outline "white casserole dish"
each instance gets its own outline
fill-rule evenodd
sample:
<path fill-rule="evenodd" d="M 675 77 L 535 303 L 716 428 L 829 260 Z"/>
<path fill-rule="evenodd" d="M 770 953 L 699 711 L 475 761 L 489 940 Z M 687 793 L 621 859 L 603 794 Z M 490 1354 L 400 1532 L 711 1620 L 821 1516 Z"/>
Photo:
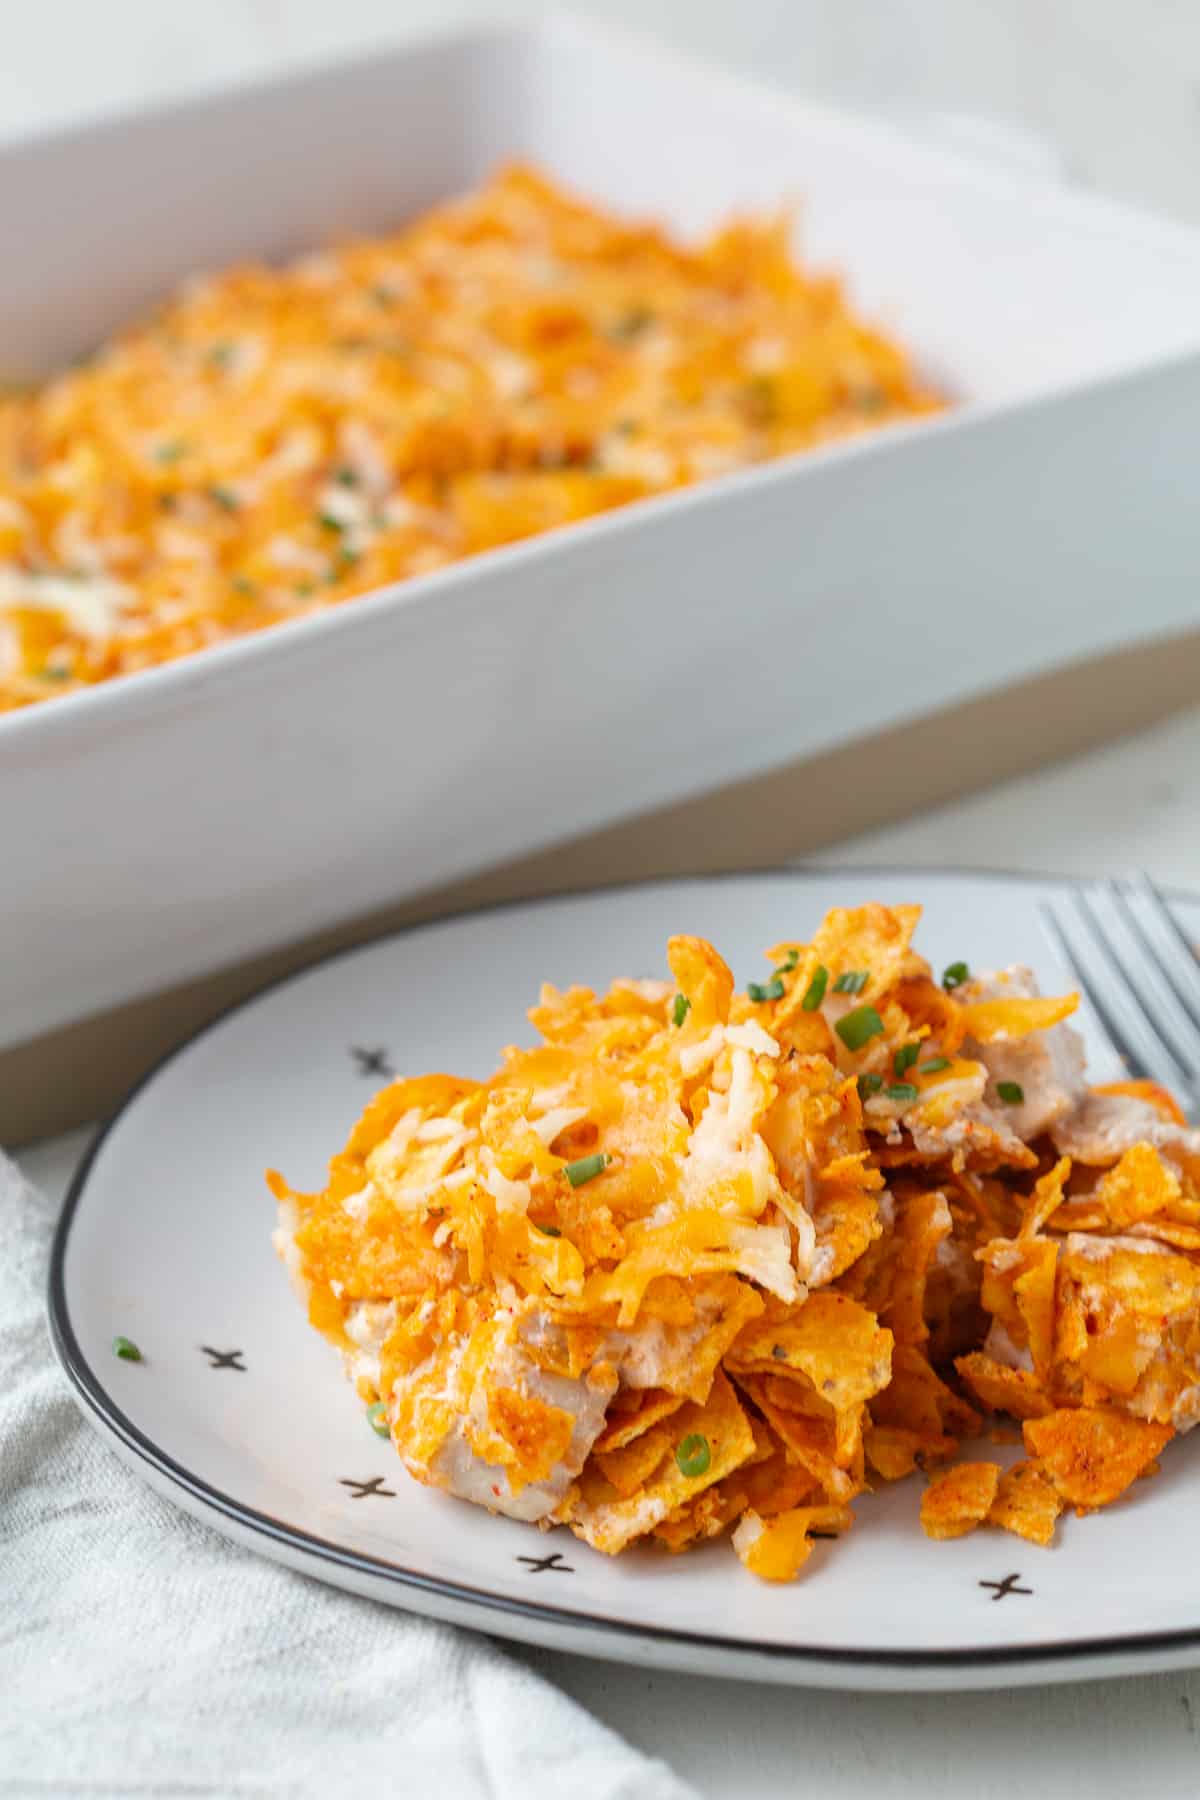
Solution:
<path fill-rule="evenodd" d="M 255 254 L 286 254 L 346 232 L 385 228 L 519 153 L 615 207 L 653 214 L 690 233 L 739 208 L 802 201 L 805 253 L 848 274 L 856 303 L 899 335 L 963 403 L 946 417 L 737 475 L 490 554 L 261 636 L 0 719 L 0 1048 L 591 827 L 779 765 L 1100 650 L 1179 632 L 1196 621 L 1200 526 L 1192 473 L 1200 393 L 1200 237 L 1093 199 L 916 146 L 888 129 L 775 98 L 568 20 L 534 27 L 485 29 L 335 69 L 54 135 L 0 151 L 0 338 L 8 372 L 35 373 L 88 346 L 192 270 Z"/>

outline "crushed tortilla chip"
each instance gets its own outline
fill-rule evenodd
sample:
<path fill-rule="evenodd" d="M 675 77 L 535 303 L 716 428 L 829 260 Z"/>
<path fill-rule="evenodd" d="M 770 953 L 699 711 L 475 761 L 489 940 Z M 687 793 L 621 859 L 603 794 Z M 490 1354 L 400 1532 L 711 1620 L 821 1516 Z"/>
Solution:
<path fill-rule="evenodd" d="M 1051 1479 L 1037 1460 L 1025 1460 L 1013 1465 L 1001 1475 L 993 1502 L 987 1514 L 987 1522 L 1043 1546 L 1051 1542 L 1063 1502 Z"/>
<path fill-rule="evenodd" d="M 746 1568 L 761 1579 L 783 1583 L 792 1581 L 812 1551 L 813 1535 L 835 1535 L 849 1528 L 854 1516 L 846 1507 L 798 1507 L 765 1520 L 752 1510 L 744 1513 L 733 1533 L 732 1541 L 737 1555 Z"/>
<path fill-rule="evenodd" d="M 1024 1425 L 1025 1446 L 1040 1460 L 1061 1499 L 1079 1508 L 1090 1509 L 1112 1503 L 1149 1468 L 1174 1433 L 1169 1426 L 1150 1423 L 1109 1408 L 1061 1409 Z"/>
<path fill-rule="evenodd" d="M 961 1462 L 934 1478 L 922 1497 L 920 1514 L 922 1527 L 928 1537 L 946 1539 L 967 1535 L 987 1518 L 996 1498 L 1001 1472 L 998 1465 L 987 1462 Z"/>

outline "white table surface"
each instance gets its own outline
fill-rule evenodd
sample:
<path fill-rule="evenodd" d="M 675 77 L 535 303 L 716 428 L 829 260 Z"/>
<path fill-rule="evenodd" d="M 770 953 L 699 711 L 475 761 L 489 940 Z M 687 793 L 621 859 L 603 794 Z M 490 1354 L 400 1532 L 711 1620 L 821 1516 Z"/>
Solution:
<path fill-rule="evenodd" d="M 837 1694 L 677 1676 L 520 1648 L 530 1663 L 635 1744 L 659 1755 L 712 1800 L 770 1800 L 787 1794 L 841 1800 L 913 1795 L 923 1800 L 1076 1798 L 1124 1800 L 1132 1793 L 1163 1800 L 1200 1793 L 1200 1674 L 1121 1679 L 1100 1683 L 962 1695 L 894 1696 Z M 1130 739 L 837 847 L 822 857 L 825 862 L 955 864 L 1099 874 L 1143 865 L 1162 883 L 1200 890 L 1200 708 Z M 22 1165 L 48 1191 L 61 1194 L 86 1142 L 87 1133 L 74 1133 L 23 1152 Z"/>

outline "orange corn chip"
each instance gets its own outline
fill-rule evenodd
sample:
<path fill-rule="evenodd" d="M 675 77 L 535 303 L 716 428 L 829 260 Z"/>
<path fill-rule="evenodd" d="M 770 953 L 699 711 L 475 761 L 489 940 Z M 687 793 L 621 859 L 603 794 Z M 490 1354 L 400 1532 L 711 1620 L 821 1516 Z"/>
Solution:
<path fill-rule="evenodd" d="M 800 1507 L 779 1514 L 768 1520 L 751 1510 L 744 1513 L 733 1534 L 733 1546 L 744 1566 L 762 1579 L 774 1582 L 788 1582 L 794 1578 L 812 1551 L 812 1534 L 838 1534 L 853 1524 L 853 1514 L 843 1507 Z"/>
<path fill-rule="evenodd" d="M 1039 1179 L 1024 1213 L 1018 1236 L 1022 1239 L 1036 1236 L 1063 1203 L 1066 1182 L 1071 1173 L 1072 1163 L 1070 1157 L 1063 1157 L 1048 1173 Z"/>
<path fill-rule="evenodd" d="M 956 1440 L 948 1437 L 926 1438 L 916 1432 L 898 1427 L 872 1425 L 864 1432 L 864 1447 L 866 1460 L 871 1469 L 884 1480 L 892 1481 L 901 1479 L 912 1473 L 919 1463 L 936 1463 L 947 1459 L 957 1448 Z"/>
<path fill-rule="evenodd" d="M 967 1035 L 981 1044 L 1021 1037 L 1033 1032 L 1047 1029 L 1071 1016 L 1078 1009 L 1079 999 L 1077 992 L 1058 997 L 1023 997 L 1001 998 L 961 1004 L 961 1016 Z"/>
<path fill-rule="evenodd" d="M 639 1536 L 646 1535 L 684 1503 L 722 1479 L 754 1454 L 756 1446 L 751 1425 L 726 1377 L 719 1371 L 705 1406 L 688 1403 L 669 1420 L 664 1421 L 646 1436 L 661 1439 L 662 1454 L 652 1479 L 633 1495 L 621 1495 L 591 1459 L 581 1475 L 577 1493 L 565 1520 L 573 1530 L 595 1548 L 613 1555 Z M 675 1453 L 689 1438 L 703 1438 L 709 1456 L 703 1467 L 691 1476 L 685 1473 Z M 635 1450 L 646 1440 L 639 1440 L 628 1449 Z"/>
<path fill-rule="evenodd" d="M 921 1351 L 912 1346 L 897 1345 L 893 1353 L 893 1374 L 891 1383 L 872 1403 L 872 1414 L 877 1423 L 902 1427 L 927 1440 L 971 1435 L 980 1428 L 980 1416 L 939 1378 Z"/>
<path fill-rule="evenodd" d="M 1055 1290 L 1058 1247 L 1054 1241 L 1041 1241 L 1024 1245 L 1025 1269 L 1013 1282 L 1013 1290 L 1025 1327 L 1030 1351 L 1036 1370 L 1043 1373 L 1048 1370 L 1053 1359 L 1055 1332 Z"/>
<path fill-rule="evenodd" d="M 975 1529 L 987 1517 L 996 1498 L 1001 1471 L 996 1464 L 985 1462 L 967 1462 L 956 1465 L 932 1481 L 922 1497 L 920 1514 L 922 1527 L 928 1536 L 935 1539 L 945 1539 L 963 1536 Z"/>
<path fill-rule="evenodd" d="M 1141 1143 L 1125 1151 L 1117 1164 L 1102 1176 L 1095 1190 L 1094 1200 L 1102 1206 L 1113 1226 L 1121 1228 L 1141 1222 L 1168 1210 L 1181 1196 L 1181 1184 L 1178 1176 L 1152 1145 Z"/>
<path fill-rule="evenodd" d="M 619 1390 L 610 1405 L 604 1429 L 592 1449 L 598 1453 L 622 1449 L 684 1405 L 683 1397 L 658 1389 L 627 1389 Z"/>
<path fill-rule="evenodd" d="M 1027 1460 L 1015 1464 L 1001 1475 L 994 1500 L 987 1515 L 987 1522 L 1043 1546 L 1051 1542 L 1063 1503 L 1051 1480 L 1038 1462 Z"/>
<path fill-rule="evenodd" d="M 1107 1505 L 1124 1492 L 1149 1466 L 1174 1434 L 1171 1426 L 1148 1423 L 1108 1408 L 1059 1409 L 1040 1419 L 1027 1421 L 1023 1429 L 1026 1448 L 1041 1461 L 1061 1498 L 1083 1510 Z"/>
<path fill-rule="evenodd" d="M 889 1379 L 892 1333 L 880 1327 L 874 1315 L 844 1294 L 823 1289 L 813 1294 L 782 1323 L 756 1319 L 743 1329 L 725 1360 L 731 1371 L 777 1374 L 785 1370 L 802 1377 L 828 1406 L 840 1413 L 861 1405 L 884 1387 Z"/>
<path fill-rule="evenodd" d="M 861 1489 L 861 1476 L 840 1466 L 837 1459 L 837 1435 L 832 1421 L 825 1421 L 780 1407 L 769 1395 L 767 1382 L 761 1377 L 739 1375 L 737 1379 L 765 1416 L 784 1448 L 790 1461 L 804 1468 L 833 1503 L 844 1504 Z"/>
<path fill-rule="evenodd" d="M 1053 1404 L 1047 1397 L 1038 1378 L 1033 1372 L 999 1363 L 982 1352 L 976 1352 L 956 1359 L 955 1368 L 983 1406 L 990 1410 L 1007 1413 L 1018 1419 L 1039 1418 L 1053 1409 Z"/>

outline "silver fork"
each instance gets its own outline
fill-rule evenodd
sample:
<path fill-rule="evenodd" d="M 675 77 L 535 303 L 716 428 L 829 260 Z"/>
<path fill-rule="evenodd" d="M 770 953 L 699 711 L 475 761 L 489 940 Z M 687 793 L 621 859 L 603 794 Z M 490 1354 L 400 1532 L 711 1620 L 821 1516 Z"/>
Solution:
<path fill-rule="evenodd" d="M 1043 903 L 1039 908 L 1045 928 L 1131 1077 L 1162 1082 L 1176 1096 L 1191 1124 L 1200 1121 L 1200 958 L 1156 887 L 1144 872 L 1124 884 L 1111 880 L 1077 888 L 1069 900 Z"/>

